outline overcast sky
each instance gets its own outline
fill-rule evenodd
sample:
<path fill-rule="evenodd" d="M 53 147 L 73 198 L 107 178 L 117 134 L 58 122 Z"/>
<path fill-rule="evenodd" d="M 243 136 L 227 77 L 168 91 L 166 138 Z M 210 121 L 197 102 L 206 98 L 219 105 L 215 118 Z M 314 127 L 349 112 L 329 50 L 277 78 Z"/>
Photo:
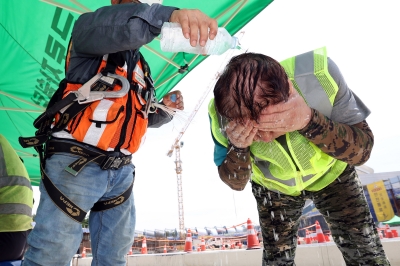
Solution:
<path fill-rule="evenodd" d="M 267 54 L 279 61 L 323 46 L 327 47 L 328 55 L 336 62 L 350 87 L 372 111 L 367 120 L 375 135 L 375 145 L 370 160 L 365 164 L 378 173 L 385 172 L 400 171 L 399 152 L 400 148 L 399 113 L 400 86 L 398 81 L 400 56 L 398 35 L 400 22 L 398 12 L 400 5 L 398 1 L 346 0 L 276 0 L 243 29 L 242 47 L 246 50 Z M 177 136 L 205 92 L 210 91 L 182 138 L 184 145 L 181 150 L 184 223 L 186 228 L 203 228 L 207 226 L 230 226 L 242 223 L 249 218 L 258 225 L 258 215 L 250 184 L 241 192 L 234 192 L 219 179 L 216 167 L 213 162 L 213 143 L 210 132 L 207 111 L 207 106 L 212 94 L 212 86 L 215 81 L 214 75 L 222 70 L 223 62 L 230 53 L 219 56 L 210 56 L 175 87 L 182 91 L 185 101 L 185 111 L 171 123 L 159 129 L 149 129 L 145 142 L 132 161 L 136 167 L 136 179 L 134 189 L 134 194 L 137 213 L 137 230 L 171 229 L 179 227 L 177 187 L 177 177 L 175 169 L 175 152 L 171 158 L 166 155 Z M 39 194 L 35 186 L 36 209 Z"/>

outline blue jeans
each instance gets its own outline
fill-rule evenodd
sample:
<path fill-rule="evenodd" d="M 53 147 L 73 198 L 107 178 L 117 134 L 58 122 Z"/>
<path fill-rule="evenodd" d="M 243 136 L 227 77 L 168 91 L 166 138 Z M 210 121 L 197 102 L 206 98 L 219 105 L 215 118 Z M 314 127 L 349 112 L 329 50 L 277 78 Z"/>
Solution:
<path fill-rule="evenodd" d="M 41 181 L 40 188 L 41 196 L 35 220 L 36 224 L 28 238 L 28 249 L 24 257 L 23 266 L 37 265 L 48 266 L 67 266 L 78 248 L 82 239 L 82 228 L 81 224 L 71 219 L 56 206 L 50 198 Z M 88 211 L 97 201 L 109 199 L 121 195 L 130 185 L 134 179 L 134 165 L 127 165 L 117 170 L 103 170 L 95 163 L 88 163 L 79 174 L 75 177 L 63 169 L 78 158 L 68 154 L 56 154 L 46 160 L 46 173 L 57 188 L 83 210 Z M 121 266 L 126 266 L 125 257 L 134 241 L 135 219 L 135 210 L 133 193 L 123 204 L 108 210 L 99 212 L 90 212 L 89 225 L 93 258 L 92 265 Z"/>

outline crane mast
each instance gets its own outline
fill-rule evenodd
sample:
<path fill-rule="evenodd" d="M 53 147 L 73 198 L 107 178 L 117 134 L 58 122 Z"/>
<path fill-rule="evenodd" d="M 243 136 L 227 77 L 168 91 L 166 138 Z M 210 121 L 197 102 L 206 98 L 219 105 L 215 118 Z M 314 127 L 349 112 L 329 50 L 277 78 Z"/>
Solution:
<path fill-rule="evenodd" d="M 175 169 L 177 176 L 177 186 L 178 202 L 179 224 L 179 235 L 182 239 L 182 235 L 185 229 L 184 224 L 183 194 L 182 185 L 182 162 L 180 156 L 180 150 L 183 146 L 183 142 L 180 140 L 188 127 L 199 110 L 202 104 L 206 98 L 209 92 L 216 82 L 220 75 L 220 71 L 223 69 L 227 62 L 232 56 L 233 50 L 226 55 L 226 56 L 222 63 L 221 62 L 220 70 L 218 70 L 205 91 L 204 91 L 202 96 L 199 100 L 194 109 L 190 115 L 184 126 L 180 131 L 178 135 L 174 141 L 170 149 L 167 153 L 167 156 L 171 157 L 174 151 L 176 156 L 175 161 L 176 168 Z M 243 30 L 240 34 L 239 41 L 243 37 L 244 33 Z"/>
<path fill-rule="evenodd" d="M 176 144 L 175 149 L 175 156 L 176 154 L 175 162 L 176 168 L 175 168 L 177 176 L 177 189 L 178 203 L 179 223 L 179 232 L 181 238 L 184 231 L 184 214 L 183 201 L 182 180 L 182 166 L 181 164 L 182 162 L 180 158 L 180 150 L 183 146 L 183 142 L 178 143 L 180 144 Z"/>

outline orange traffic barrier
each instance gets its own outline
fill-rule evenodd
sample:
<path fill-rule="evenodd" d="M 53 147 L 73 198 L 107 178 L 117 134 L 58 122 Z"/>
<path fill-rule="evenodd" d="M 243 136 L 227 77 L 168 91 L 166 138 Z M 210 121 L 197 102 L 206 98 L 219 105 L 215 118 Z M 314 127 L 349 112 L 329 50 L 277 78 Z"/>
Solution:
<path fill-rule="evenodd" d="M 201 251 L 205 251 L 206 250 L 205 241 L 203 237 L 201 237 L 201 241 L 200 248 Z"/>
<path fill-rule="evenodd" d="M 383 239 L 382 229 L 378 228 L 378 232 L 380 239 Z"/>
<path fill-rule="evenodd" d="M 315 222 L 316 227 L 317 239 L 318 243 L 324 243 L 326 242 L 325 237 L 320 226 L 318 221 Z"/>
<path fill-rule="evenodd" d="M 147 252 L 147 248 L 146 237 L 143 237 L 142 242 L 141 254 L 148 254 Z"/>
<path fill-rule="evenodd" d="M 391 230 L 389 225 L 387 223 L 385 226 L 385 237 L 388 238 L 393 238 L 393 234 Z"/>
<path fill-rule="evenodd" d="M 187 232 L 185 243 L 185 247 L 184 251 L 187 252 L 192 252 L 192 237 L 190 227 Z"/>
<path fill-rule="evenodd" d="M 391 232 L 392 230 L 393 237 L 399 237 L 398 234 L 397 230 L 392 229 Z"/>
<path fill-rule="evenodd" d="M 247 222 L 247 249 L 258 249 L 260 248 L 260 244 L 259 243 L 258 238 L 255 231 L 252 223 L 250 219 L 248 219 Z"/>
<path fill-rule="evenodd" d="M 308 230 L 306 229 L 305 228 L 306 232 L 305 243 L 307 244 L 311 244 L 312 239 L 311 238 Z"/>
<path fill-rule="evenodd" d="M 166 243 L 164 246 L 163 253 L 167 253 Z"/>
<path fill-rule="evenodd" d="M 86 247 L 83 247 L 83 250 L 81 256 L 83 258 L 87 257 L 86 256 Z"/>
<path fill-rule="evenodd" d="M 132 245 L 129 250 L 128 255 L 132 255 L 133 254 L 132 247 Z"/>

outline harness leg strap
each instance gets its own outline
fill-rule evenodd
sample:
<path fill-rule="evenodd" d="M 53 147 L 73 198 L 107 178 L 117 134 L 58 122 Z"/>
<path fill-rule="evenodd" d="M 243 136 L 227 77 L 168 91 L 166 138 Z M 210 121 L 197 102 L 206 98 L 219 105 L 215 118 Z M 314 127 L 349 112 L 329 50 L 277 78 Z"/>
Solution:
<path fill-rule="evenodd" d="M 91 209 L 91 211 L 95 211 L 96 212 L 100 211 L 104 211 L 118 206 L 128 200 L 132 193 L 133 183 L 134 185 L 133 181 L 132 183 L 127 190 L 120 195 L 111 199 L 110 199 L 103 201 L 99 201 L 96 203 L 94 205 Z"/>
<path fill-rule="evenodd" d="M 42 174 L 42 181 L 47 192 L 51 199 L 59 209 L 76 222 L 81 223 L 86 216 L 87 212 L 82 209 L 78 206 L 60 191 L 53 183 L 47 175 L 41 166 Z"/>

